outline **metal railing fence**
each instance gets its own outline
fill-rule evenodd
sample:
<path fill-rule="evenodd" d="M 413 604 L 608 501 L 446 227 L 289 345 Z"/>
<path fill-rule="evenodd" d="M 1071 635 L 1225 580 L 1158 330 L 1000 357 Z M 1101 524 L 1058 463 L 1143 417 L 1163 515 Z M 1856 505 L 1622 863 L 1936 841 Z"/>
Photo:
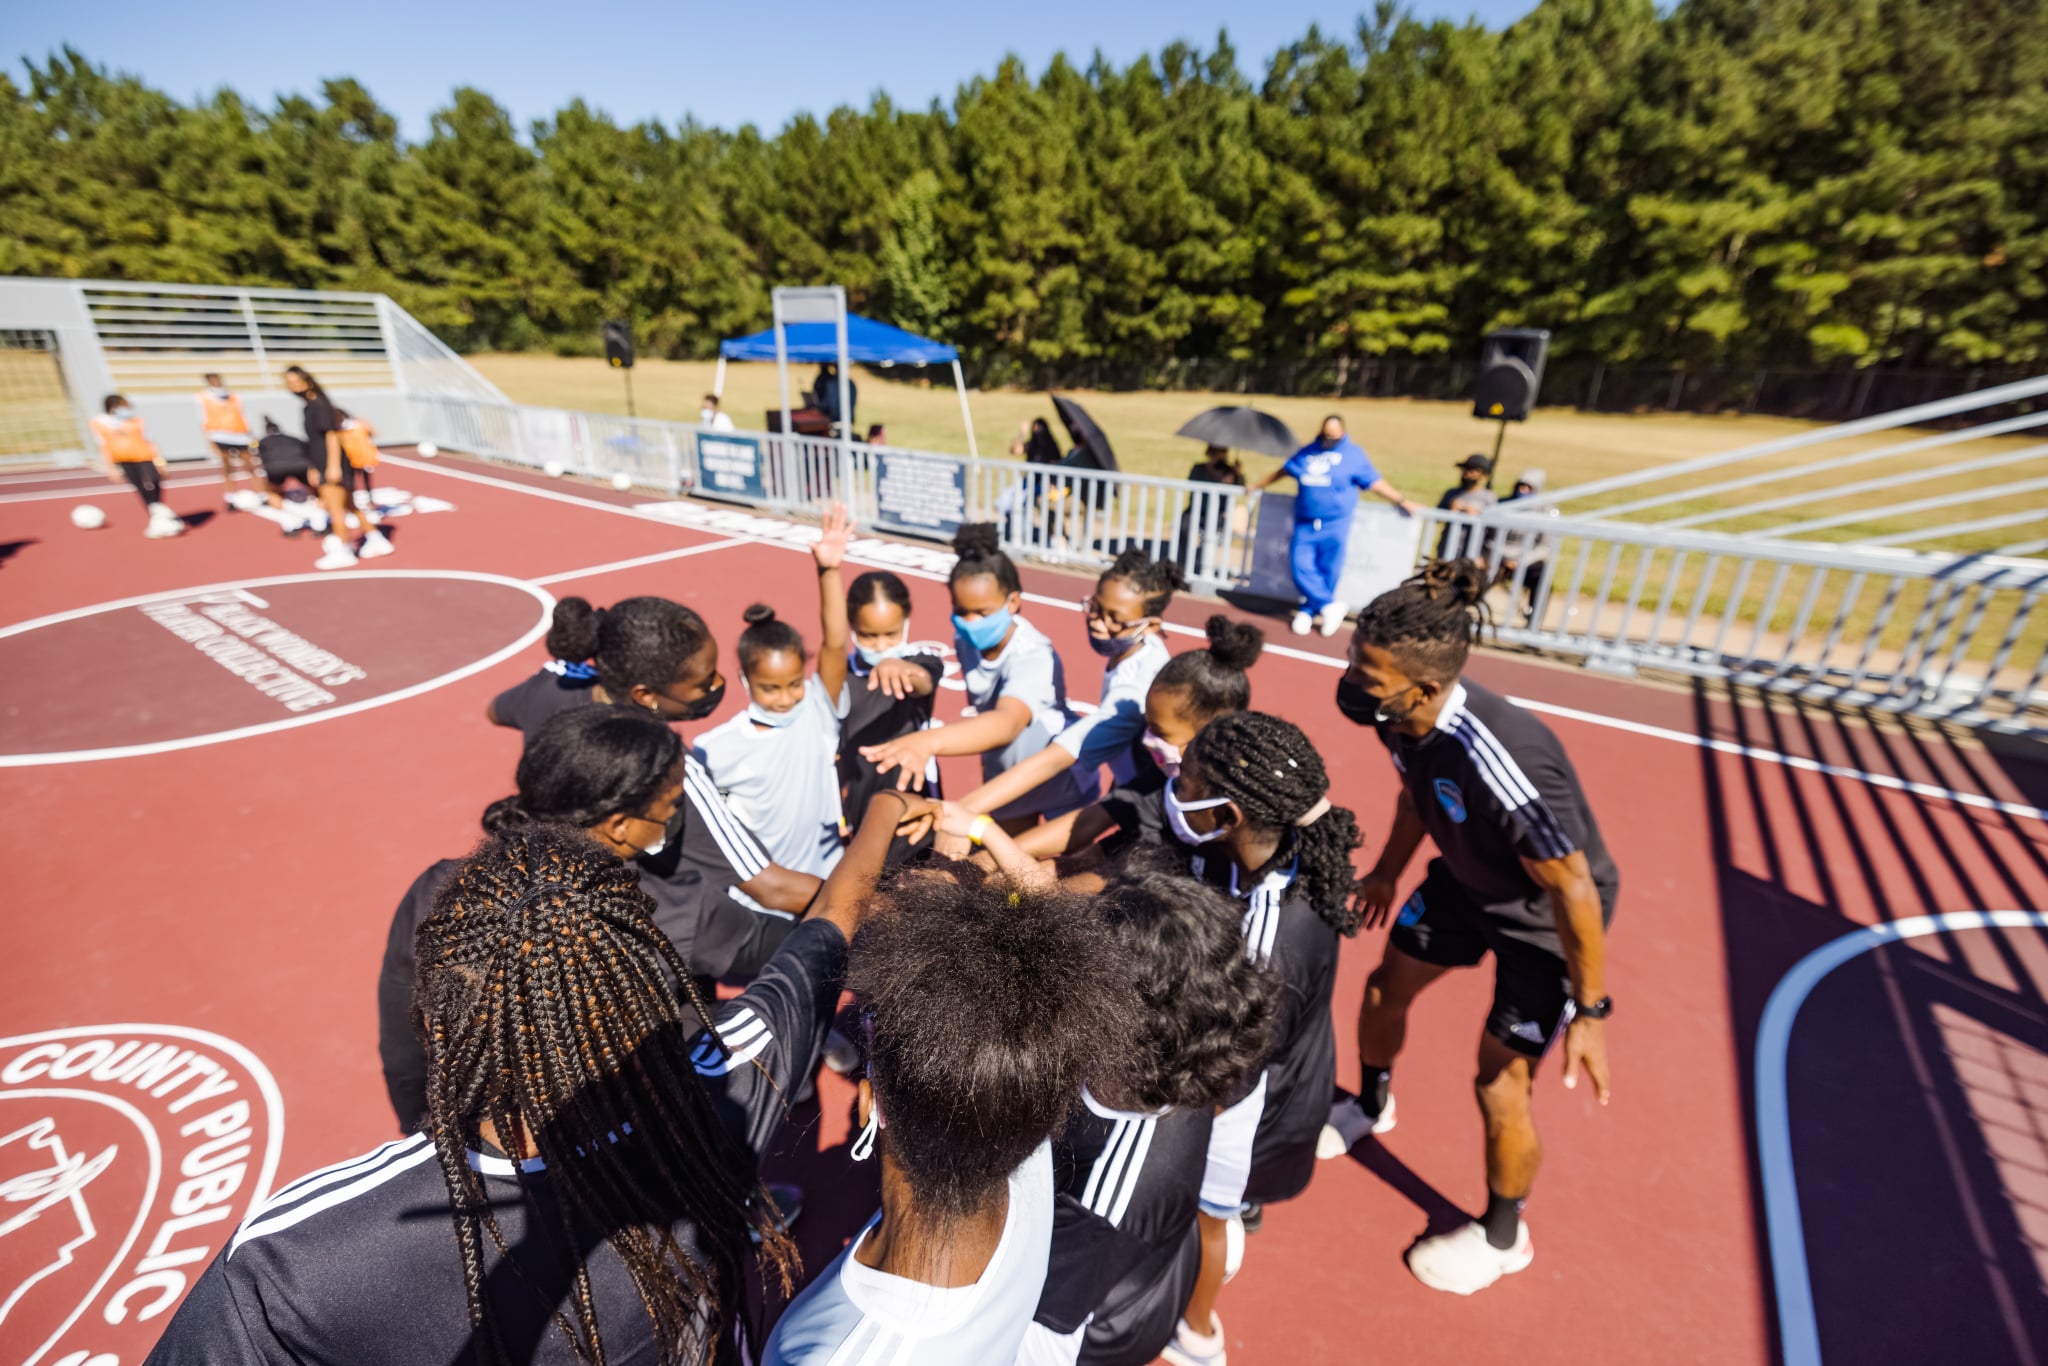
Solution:
<path fill-rule="evenodd" d="M 2035 732 L 2048 726 L 2048 614 L 2039 609 L 2048 590 L 2048 563 L 2013 558 L 1916 553 L 1885 547 L 1778 543 L 1712 534 L 1502 511 L 1481 517 L 1428 510 L 1421 559 L 1464 555 L 1484 561 L 1495 579 L 1489 605 L 1499 641 L 1579 658 L 1589 667 L 1624 673 L 1656 668 L 1810 698 L 2012 732 Z"/>
<path fill-rule="evenodd" d="M 2048 611 L 2048 562 L 1914 551 L 1892 547 L 1780 542 L 1668 527 L 1576 519 L 1504 505 L 1480 516 L 1425 509 L 1417 562 L 1466 554 L 1484 560 L 1495 578 L 1490 600 L 1498 643 L 1559 654 L 1612 673 L 1660 669 L 1850 705 L 2014 732 L 2048 732 Z M 418 427 L 441 445 L 523 465 L 606 479 L 623 472 L 637 486 L 810 515 L 843 500 L 869 528 L 919 533 L 887 515 L 889 463 L 902 458 L 929 465 L 957 500 L 954 520 L 994 520 L 1008 551 L 1044 562 L 1100 569 L 1129 546 L 1181 563 L 1193 586 L 1209 592 L 1244 586 L 1249 579 L 1256 502 L 1242 488 L 755 432 L 712 432 L 695 425 L 417 395 L 412 400 Z M 747 451 L 745 487 L 731 486 L 731 470 L 703 463 L 706 441 Z"/>
<path fill-rule="evenodd" d="M 514 463 L 606 480 L 623 473 L 633 484 L 786 512 L 816 513 L 830 502 L 844 502 L 859 523 L 872 528 L 943 538 L 952 523 L 993 520 L 1001 527 L 1004 549 L 1039 561 L 1103 568 L 1128 547 L 1178 562 L 1193 586 L 1212 592 L 1239 584 L 1247 572 L 1251 547 L 1247 495 L 1240 487 L 920 451 L 833 439 L 750 431 L 717 432 L 689 424 L 431 396 L 414 396 L 413 411 L 421 432 L 442 445 Z M 921 486 L 951 490 L 952 505 L 919 526 L 889 499 L 892 469 L 899 460 L 919 467 Z M 744 474 L 705 464 L 701 444 L 739 453 Z"/>

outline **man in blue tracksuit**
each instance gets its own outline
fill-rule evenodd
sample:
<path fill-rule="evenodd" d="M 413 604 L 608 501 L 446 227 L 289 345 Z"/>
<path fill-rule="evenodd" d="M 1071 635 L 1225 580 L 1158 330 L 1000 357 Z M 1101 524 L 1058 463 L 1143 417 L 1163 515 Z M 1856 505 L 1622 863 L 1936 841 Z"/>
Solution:
<path fill-rule="evenodd" d="M 1333 635 L 1342 628 L 1347 607 L 1335 597 L 1344 566 L 1351 521 L 1358 506 L 1358 489 L 1367 490 L 1400 508 L 1404 515 L 1413 515 L 1418 507 L 1378 473 L 1364 451 L 1347 436 L 1343 420 L 1334 414 L 1325 420 L 1318 438 L 1300 449 L 1283 466 L 1249 485 L 1254 490 L 1262 489 L 1284 475 L 1293 477 L 1298 485 L 1290 550 L 1293 579 L 1304 600 L 1291 622 L 1292 633 L 1305 636 L 1316 623 L 1325 637 Z"/>

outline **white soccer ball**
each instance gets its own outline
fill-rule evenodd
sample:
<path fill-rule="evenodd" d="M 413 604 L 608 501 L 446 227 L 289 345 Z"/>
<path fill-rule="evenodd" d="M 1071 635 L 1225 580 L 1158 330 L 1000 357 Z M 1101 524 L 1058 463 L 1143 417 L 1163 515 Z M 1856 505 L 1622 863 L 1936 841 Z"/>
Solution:
<path fill-rule="evenodd" d="M 439 452 L 437 444 L 431 441 L 424 441 L 417 444 L 416 451 L 420 457 L 430 459 L 436 458 Z"/>
<path fill-rule="evenodd" d="M 70 516 L 74 526 L 83 529 L 100 529 L 106 525 L 106 513 L 96 505 L 82 504 L 72 509 Z"/>
<path fill-rule="evenodd" d="M 623 491 L 631 489 L 633 485 L 633 479 L 629 473 L 621 471 L 614 474 L 611 481 L 613 487 L 618 490 Z"/>
<path fill-rule="evenodd" d="M 565 473 L 565 467 L 561 462 L 551 460 L 544 463 L 543 468 L 544 473 L 551 477 L 562 477 Z"/>

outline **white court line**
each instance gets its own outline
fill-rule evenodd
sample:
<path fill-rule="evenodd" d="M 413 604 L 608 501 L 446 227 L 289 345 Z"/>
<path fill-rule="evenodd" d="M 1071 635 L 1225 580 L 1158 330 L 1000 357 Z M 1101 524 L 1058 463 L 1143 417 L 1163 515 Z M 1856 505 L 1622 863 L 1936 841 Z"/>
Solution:
<path fill-rule="evenodd" d="M 86 466 L 78 466 L 60 470 L 14 475 L 0 476 L 0 488 L 12 487 L 17 485 L 93 476 L 98 471 Z"/>
<path fill-rule="evenodd" d="M 1511 695 L 1508 700 L 1533 712 L 1821 775 L 1864 783 L 1874 787 L 2048 823 L 2048 809 L 1824 762 L 1805 757 L 1622 719 Z M 651 520 L 631 507 L 612 504 L 478 474 L 387 456 L 386 462 L 635 518 L 643 522 Z M 1262 653 L 1341 670 L 1347 667 L 1345 660 L 1268 641 Z M 1022 597 L 1027 602 L 1080 612 L 1079 600 L 1025 592 Z M 734 532 L 731 539 L 808 553 L 806 545 Z M 890 564 L 883 566 L 901 575 L 942 582 L 941 575 Z M 1168 633 L 1206 639 L 1203 629 L 1165 622 Z M 849 562 L 879 564 L 849 555 Z"/>
<path fill-rule="evenodd" d="M 1782 1360 L 1786 1366 L 1819 1366 L 1822 1360 L 1794 1164 L 1787 1101 L 1787 1058 L 1792 1029 L 1802 1004 L 1821 979 L 1844 962 L 1879 947 L 1937 933 L 1990 928 L 2048 928 L 2048 913 L 2018 910 L 1943 912 L 1861 929 L 1832 940 L 1801 959 L 1775 986 L 1761 1018 L 1756 1046 L 1756 1099 L 1760 1173 L 1779 1318 Z"/>
<path fill-rule="evenodd" d="M 119 481 L 104 479 L 99 483 L 86 488 L 0 495 L 0 504 L 5 504 L 130 493 L 135 491 L 124 477 Z M 217 475 L 162 479 L 158 488 L 166 490 L 205 485 L 222 486 L 222 479 Z"/>
<path fill-rule="evenodd" d="M 734 537 L 725 540 L 632 558 L 529 579 L 529 583 L 544 586 L 702 554 L 738 545 L 755 543 L 750 538 Z"/>
<path fill-rule="evenodd" d="M 521 652 L 547 633 L 555 600 L 545 589 L 525 580 L 476 571 L 388 569 L 355 571 L 344 576 L 315 572 L 227 582 L 152 593 L 62 612 L 1 628 L 0 639 L 76 619 L 154 602 L 291 583 L 408 579 L 461 580 L 502 585 L 529 594 L 541 607 L 537 622 L 516 639 L 487 656 L 420 683 L 350 703 L 267 722 L 207 734 L 132 745 L 72 751 L 0 755 L 0 768 L 28 767 L 165 753 L 310 725 L 402 701 L 480 672 Z"/>

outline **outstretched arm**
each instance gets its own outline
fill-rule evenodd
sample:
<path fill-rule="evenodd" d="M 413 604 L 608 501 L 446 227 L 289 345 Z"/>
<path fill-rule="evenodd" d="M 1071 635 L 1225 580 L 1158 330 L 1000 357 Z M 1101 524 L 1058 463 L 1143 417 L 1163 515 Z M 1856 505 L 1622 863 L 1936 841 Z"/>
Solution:
<path fill-rule="evenodd" d="M 978 754 L 1006 747 L 1031 724 L 1032 714 L 1029 705 L 1019 698 L 1005 697 L 990 711 L 968 719 L 909 734 L 881 745 L 865 747 L 860 752 L 882 773 L 899 768 L 897 788 L 922 787 L 927 762 L 938 756 Z"/>
<path fill-rule="evenodd" d="M 1359 911 L 1365 928 L 1375 929 L 1384 923 L 1398 893 L 1398 881 L 1426 833 L 1408 793 L 1404 787 L 1398 797 L 1392 825 L 1381 853 L 1373 868 L 1359 884 L 1357 895 Z"/>
<path fill-rule="evenodd" d="M 882 791 L 871 797 L 866 812 L 841 858 L 824 883 L 810 914 L 829 921 L 851 941 L 866 906 L 872 901 L 874 887 L 884 869 L 887 853 L 899 825 L 920 815 L 934 814 L 938 806 L 932 800 L 892 791 Z"/>
<path fill-rule="evenodd" d="M 1420 506 L 1408 498 L 1383 477 L 1374 481 L 1369 487 L 1368 491 L 1383 499 L 1401 510 L 1404 515 L 1413 516 Z"/>
<path fill-rule="evenodd" d="M 973 815 L 993 812 L 1026 795 L 1070 769 L 1075 763 L 1075 756 L 1060 744 L 1049 744 L 1041 751 L 990 780 L 961 799 L 959 805 Z"/>
<path fill-rule="evenodd" d="M 845 594 L 840 572 L 853 524 L 844 505 L 834 503 L 825 512 L 821 537 L 811 548 L 817 566 L 820 601 L 821 638 L 817 673 L 833 709 L 837 713 L 847 677 L 849 629 Z"/>

